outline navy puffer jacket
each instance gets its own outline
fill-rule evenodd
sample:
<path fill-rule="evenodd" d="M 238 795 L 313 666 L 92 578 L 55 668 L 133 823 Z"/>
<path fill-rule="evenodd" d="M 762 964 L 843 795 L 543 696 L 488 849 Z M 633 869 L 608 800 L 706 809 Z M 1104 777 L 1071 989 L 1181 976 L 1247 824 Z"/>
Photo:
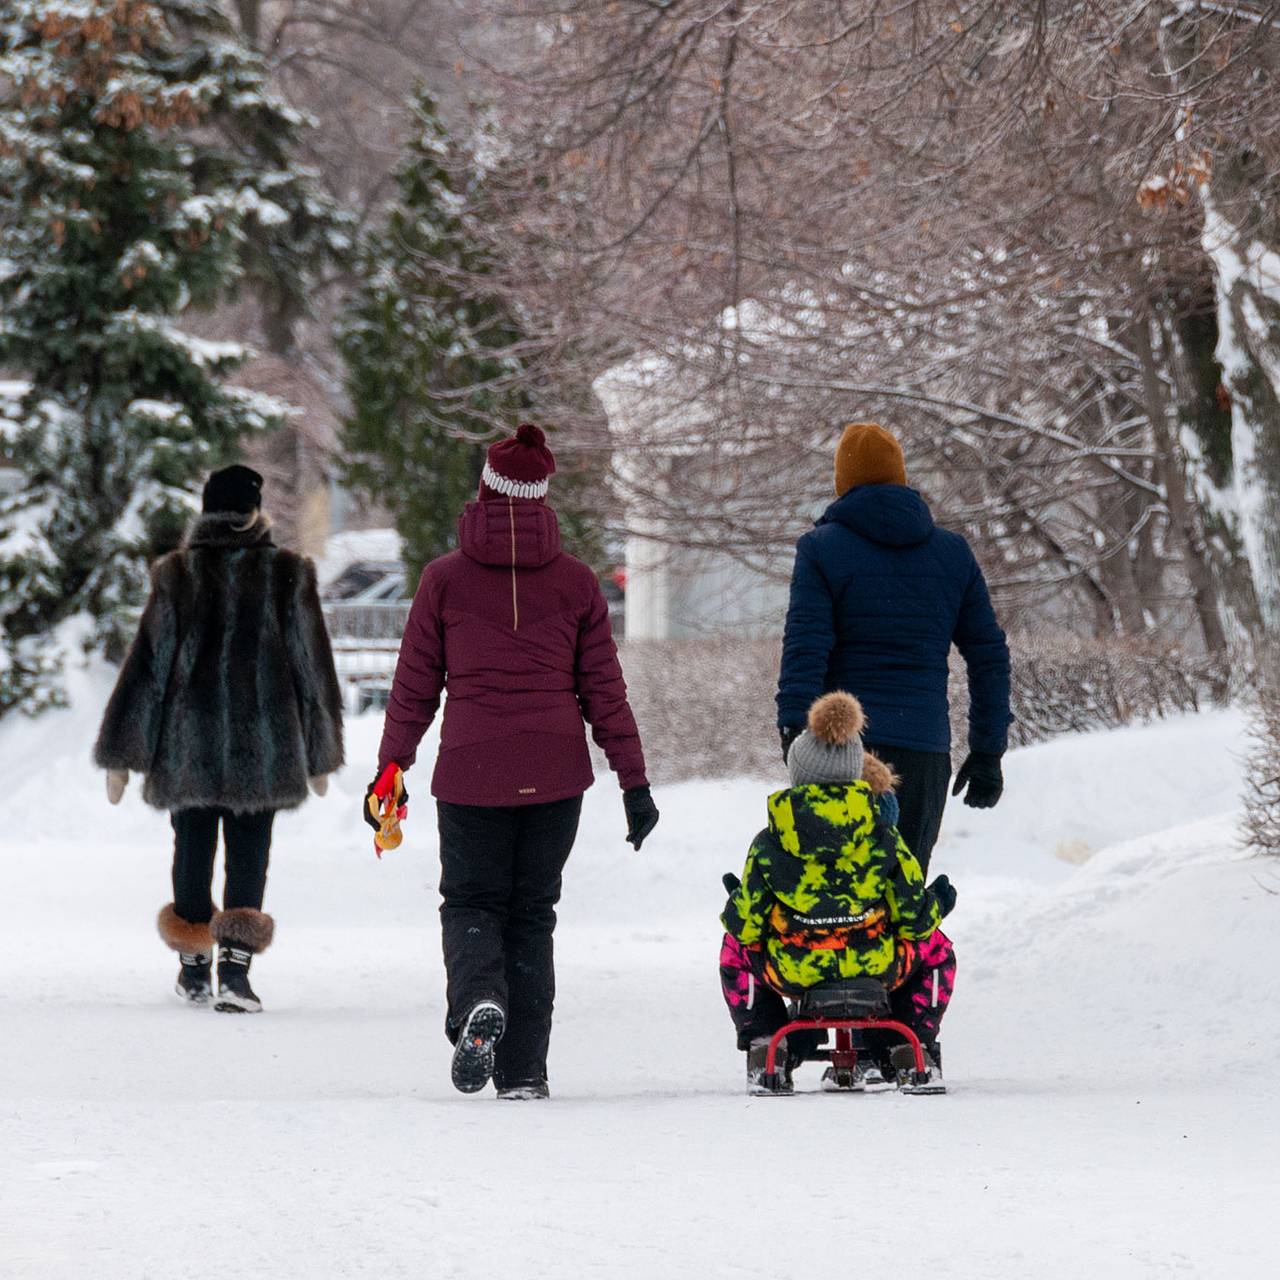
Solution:
<path fill-rule="evenodd" d="M 951 748 L 947 690 L 949 649 L 955 642 L 968 666 L 970 692 L 970 750 L 1000 754 L 1005 750 L 1011 720 L 1009 658 L 1005 636 L 996 620 L 983 575 L 964 537 L 936 527 L 927 505 L 915 490 L 892 484 L 854 488 L 828 508 L 815 529 L 798 540 L 777 700 L 779 727 L 804 726 L 810 705 L 820 694 L 840 688 L 856 695 L 867 714 L 867 742 L 942 753 Z"/>

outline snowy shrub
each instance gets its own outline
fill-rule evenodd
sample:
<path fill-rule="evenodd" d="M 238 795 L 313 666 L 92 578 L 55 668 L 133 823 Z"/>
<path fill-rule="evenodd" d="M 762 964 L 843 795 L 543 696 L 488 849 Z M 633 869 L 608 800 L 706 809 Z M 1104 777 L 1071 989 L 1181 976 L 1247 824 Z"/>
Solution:
<path fill-rule="evenodd" d="M 623 666 L 643 740 L 650 779 L 654 782 L 747 775 L 782 775 L 782 760 L 775 722 L 774 700 L 781 648 L 778 639 L 724 636 L 677 641 L 630 641 L 622 651 Z"/>
<path fill-rule="evenodd" d="M 656 782 L 742 775 L 783 777 L 774 701 L 781 648 L 779 638 L 723 636 L 692 640 L 628 642 L 621 657 L 645 747 L 651 779 Z M 1062 634 L 1045 636 L 1017 635 L 1009 637 L 1013 658 L 1012 705 L 1017 719 L 1010 733 L 1011 745 L 1025 745 L 1070 732 L 1094 730 L 1200 709 L 1222 699 L 1227 682 L 1222 664 L 1150 641 L 1097 640 Z M 962 660 L 953 661 L 952 710 L 954 752 L 961 759 L 967 743 L 967 690 Z"/>
<path fill-rule="evenodd" d="M 1257 695 L 1252 711 L 1245 797 L 1245 834 L 1250 847 L 1261 853 L 1280 856 L 1280 645 L 1273 645 L 1259 664 Z"/>
<path fill-rule="evenodd" d="M 1011 704 L 1016 718 L 1009 735 L 1012 746 L 1028 745 L 1065 733 L 1107 728 L 1199 709 L 1224 699 L 1228 677 L 1226 664 L 1148 639 L 1087 638 L 1064 633 L 1010 635 L 1013 660 Z M 967 695 L 963 663 L 953 653 L 952 720 L 956 751 L 963 749 L 967 735 Z"/>

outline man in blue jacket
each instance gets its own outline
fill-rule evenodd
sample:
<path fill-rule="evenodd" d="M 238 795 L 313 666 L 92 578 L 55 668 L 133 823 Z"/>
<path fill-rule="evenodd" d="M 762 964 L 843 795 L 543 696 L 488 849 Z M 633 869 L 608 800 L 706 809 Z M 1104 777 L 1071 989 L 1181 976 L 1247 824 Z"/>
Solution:
<path fill-rule="evenodd" d="M 903 451 L 894 436 L 876 423 L 855 423 L 845 428 L 835 456 L 836 500 L 797 546 L 777 700 L 784 756 L 805 725 L 809 707 L 819 695 L 840 688 L 860 699 L 867 715 L 866 746 L 900 773 L 901 834 L 925 871 L 940 829 L 950 774 L 950 731 L 947 690 L 949 650 L 954 642 L 967 664 L 970 691 L 969 750 L 952 794 L 966 788 L 965 804 L 978 809 L 995 806 L 1003 790 L 1001 763 L 1009 727 L 1010 663 L 1005 636 L 997 622 L 983 575 L 964 537 L 936 527 L 926 502 L 907 486 Z"/>

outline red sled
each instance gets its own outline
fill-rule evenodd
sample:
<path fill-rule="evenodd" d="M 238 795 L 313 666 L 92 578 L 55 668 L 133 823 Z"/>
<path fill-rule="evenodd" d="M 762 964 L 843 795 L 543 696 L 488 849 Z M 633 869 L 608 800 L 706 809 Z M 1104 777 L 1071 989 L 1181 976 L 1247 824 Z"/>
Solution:
<path fill-rule="evenodd" d="M 888 993 L 884 985 L 873 977 L 863 977 L 814 987 L 792 1002 L 792 1020 L 775 1032 L 768 1047 L 762 1086 L 769 1092 L 782 1092 L 783 1082 L 776 1065 L 781 1043 L 791 1031 L 830 1031 L 834 1033 L 833 1048 L 817 1051 L 816 1057 L 830 1061 L 837 1090 L 854 1091 L 858 1053 L 852 1033 L 867 1030 L 889 1031 L 901 1037 L 913 1051 L 914 1065 L 901 1089 L 909 1093 L 945 1093 L 945 1085 L 931 1073 L 920 1039 L 908 1025 L 888 1016 L 889 1008 Z"/>

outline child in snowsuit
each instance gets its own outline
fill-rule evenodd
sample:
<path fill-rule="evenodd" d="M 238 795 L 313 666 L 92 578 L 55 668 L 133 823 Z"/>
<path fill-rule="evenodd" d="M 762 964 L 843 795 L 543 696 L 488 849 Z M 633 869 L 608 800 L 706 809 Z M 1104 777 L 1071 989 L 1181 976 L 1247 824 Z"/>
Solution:
<path fill-rule="evenodd" d="M 792 786 L 768 797 L 769 825 L 752 844 L 740 883 L 735 884 L 721 920 L 726 930 L 720 961 L 723 992 L 738 1033 L 739 1047 L 748 1051 L 748 1089 L 758 1088 L 769 1038 L 789 1020 L 783 996 L 798 996 L 819 984 L 871 976 L 888 987 L 892 1016 L 913 1028 L 925 1046 L 931 1076 L 941 1080 L 937 1032 L 953 988 L 955 961 L 951 944 L 938 925 L 954 896 L 943 879 L 926 889 L 920 867 L 896 830 L 897 808 L 892 770 L 863 749 L 860 734 L 865 721 L 860 704 L 849 693 L 835 692 L 818 699 L 810 709 L 808 729 L 795 740 L 787 757 Z M 897 1050 L 908 1047 L 888 1039 L 878 1044 L 868 1040 L 858 1058 L 867 1084 L 888 1067 L 891 1078 L 908 1064 Z M 803 1049 L 789 1045 L 792 1063 Z"/>
<path fill-rule="evenodd" d="M 262 910 L 275 812 L 302 804 L 310 789 L 324 795 L 328 776 L 343 764 L 342 703 L 312 562 L 273 544 L 270 521 L 261 511 L 262 476 L 247 467 L 235 466 L 213 473 L 203 491 L 203 511 L 183 547 L 153 564 L 151 595 L 103 718 L 94 761 L 106 771 L 108 799 L 119 804 L 131 771 L 144 775 L 143 799 L 170 812 L 175 841 L 172 875 L 174 898 L 158 915 L 160 937 L 181 958 L 176 993 L 189 1004 L 213 1004 L 221 1012 L 260 1012 L 262 1005 L 247 979 L 252 958 L 271 943 L 275 921 Z M 226 845 L 223 909 L 215 909 L 211 889 L 220 826 Z M 212 952 L 219 945 L 218 994 L 212 991 Z"/>

